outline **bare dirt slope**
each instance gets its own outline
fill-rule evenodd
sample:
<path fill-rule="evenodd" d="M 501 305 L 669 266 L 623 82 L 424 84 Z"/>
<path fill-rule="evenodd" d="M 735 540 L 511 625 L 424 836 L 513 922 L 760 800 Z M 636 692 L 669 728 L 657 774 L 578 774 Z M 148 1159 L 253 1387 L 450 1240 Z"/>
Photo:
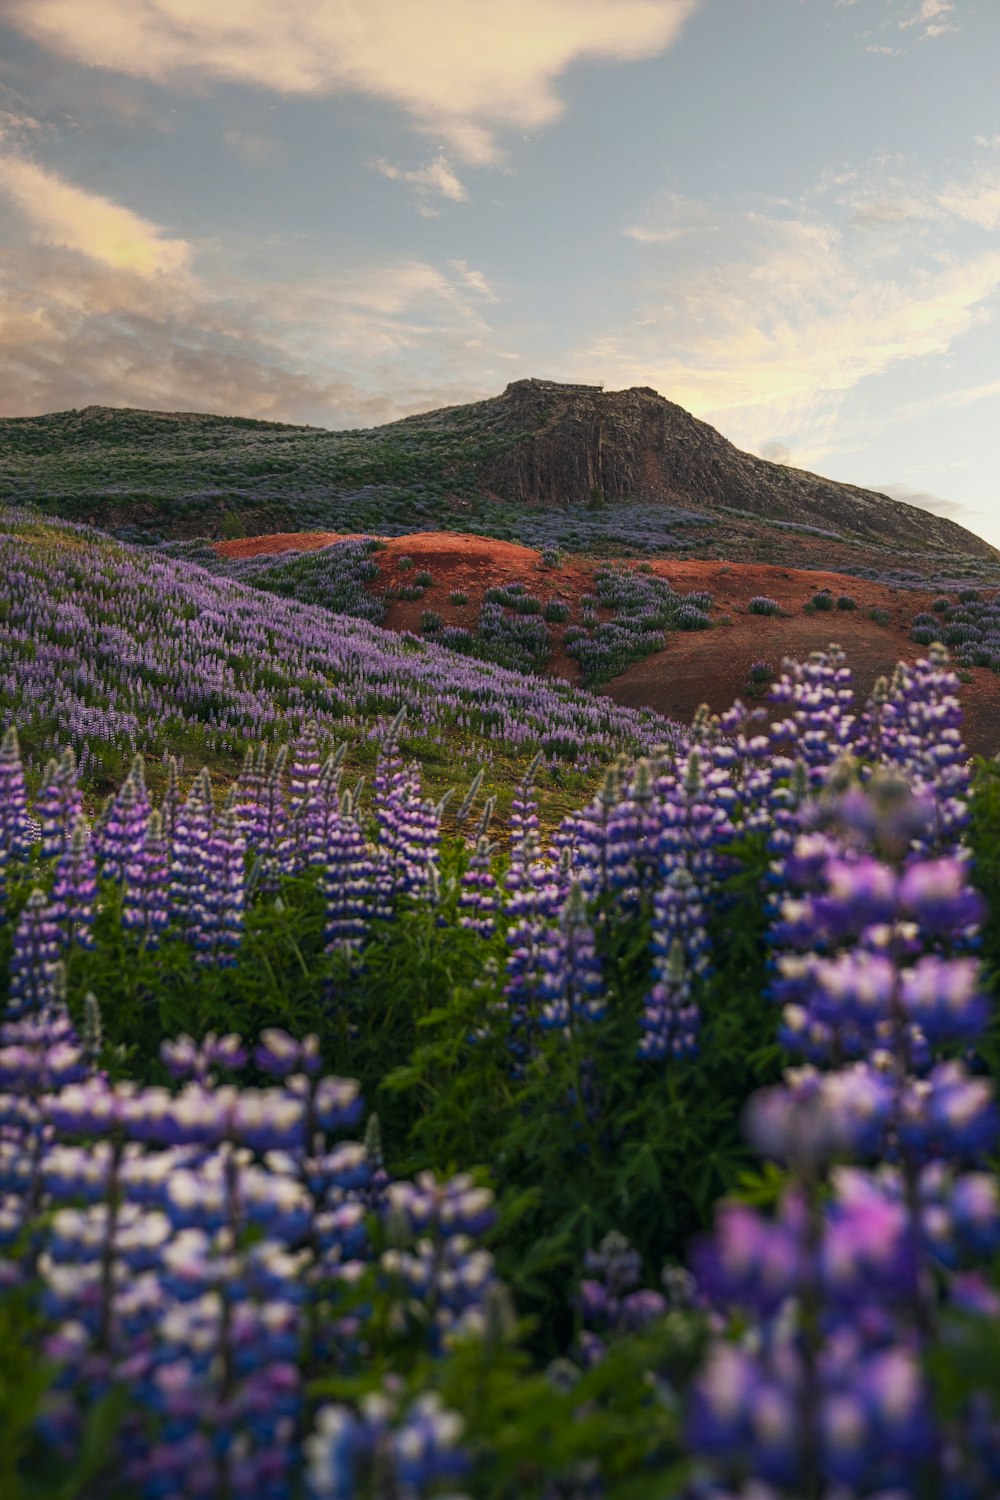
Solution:
<path fill-rule="evenodd" d="M 802 658 L 835 642 L 846 651 L 860 696 L 868 694 L 877 676 L 890 674 L 899 659 L 913 660 L 920 652 L 908 636 L 914 614 L 928 607 L 933 595 L 831 572 L 711 561 L 665 559 L 653 563 L 653 570 L 680 591 L 707 590 L 713 596 L 712 631 L 668 634 L 663 651 L 633 664 L 602 690 L 623 706 L 648 706 L 686 723 L 703 702 L 720 712 L 747 692 L 750 664 L 764 659 L 777 668 L 785 655 Z M 384 623 L 389 629 L 418 632 L 423 610 L 436 610 L 446 623 L 474 627 L 486 589 L 517 580 L 539 598 L 559 597 L 571 606 L 569 625 L 579 622 L 579 598 L 594 589 L 595 558 L 573 557 L 557 569 L 543 569 L 538 552 L 516 544 L 453 532 L 431 532 L 385 539 L 385 549 L 376 554 L 380 575 L 373 585 L 379 591 L 412 581 L 416 571 L 428 570 L 433 578 L 420 601 L 391 600 Z M 1000 754 L 1000 676 L 977 668 L 960 689 L 966 716 L 966 741 L 975 753 Z M 219 554 L 232 557 L 319 549 L 344 538 L 338 533 L 281 533 L 215 544 Z M 822 588 L 855 598 L 857 609 L 804 614 L 802 607 Z M 572 680 L 579 676 L 576 662 L 561 649 L 562 628 L 551 627 L 556 648 L 549 671 Z M 776 599 L 784 614 L 774 617 L 749 614 L 747 604 L 757 594 Z M 890 624 L 876 625 L 867 613 L 874 607 L 889 611 Z M 467 595 L 466 603 L 451 604 L 453 591 Z M 412 558 L 412 566 L 400 568 L 400 558 Z"/>

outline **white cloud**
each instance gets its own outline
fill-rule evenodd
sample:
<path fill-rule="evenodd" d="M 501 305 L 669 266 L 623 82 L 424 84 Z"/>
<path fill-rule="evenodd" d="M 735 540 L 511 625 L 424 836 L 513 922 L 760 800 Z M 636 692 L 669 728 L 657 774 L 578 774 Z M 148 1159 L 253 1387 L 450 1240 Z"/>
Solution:
<path fill-rule="evenodd" d="M 637 236 L 649 263 L 634 304 L 620 325 L 600 332 L 576 350 L 573 365 L 599 365 L 610 386 L 651 385 L 671 399 L 723 427 L 727 435 L 759 452 L 780 431 L 782 445 L 793 449 L 798 464 L 809 468 L 837 446 L 842 430 L 840 412 L 845 396 L 861 384 L 907 361 L 945 356 L 961 336 L 990 316 L 990 300 L 1000 288 L 1000 249 L 969 253 L 968 244 L 952 247 L 949 238 L 957 221 L 939 206 L 931 238 L 913 234 L 902 209 L 880 209 L 887 231 L 874 237 L 854 214 L 855 200 L 842 200 L 829 184 L 824 195 L 806 194 L 793 212 L 728 209 L 703 204 L 668 225 L 669 235 L 661 234 L 661 206 L 653 208 L 648 236 Z"/>
<path fill-rule="evenodd" d="M 949 217 L 991 232 L 1000 225 L 1000 162 L 989 156 L 975 162 L 965 175 L 940 184 L 934 184 L 926 176 L 906 178 L 886 173 L 879 162 L 862 178 L 855 175 L 843 181 L 851 190 L 838 197 L 838 203 L 850 209 L 853 223 L 870 230 L 891 231 L 922 223 L 942 222 Z M 822 182 L 817 198 L 838 184 L 835 178 L 827 178 Z"/>
<path fill-rule="evenodd" d="M 915 12 L 899 22 L 900 30 L 922 25 L 924 29 L 920 39 L 929 39 L 950 33 L 956 32 L 960 29 L 949 19 L 955 12 L 954 0 L 920 0 L 920 4 Z"/>
<path fill-rule="evenodd" d="M 454 202 L 467 201 L 468 193 L 442 152 L 435 159 L 422 168 L 406 170 L 380 159 L 372 163 L 374 168 L 387 178 L 407 183 L 417 190 L 422 212 L 427 212 L 426 194 L 432 193 Z"/>
<path fill-rule="evenodd" d="M 0 0 L 0 15 L 25 36 L 76 62 L 164 83 L 191 84 L 216 79 L 240 82 L 283 93 L 359 92 L 393 102 L 408 113 L 416 126 L 445 140 L 462 159 L 480 164 L 498 160 L 497 128 L 533 129 L 552 122 L 563 112 L 554 82 L 574 62 L 596 57 L 625 61 L 656 55 L 672 45 L 701 0 L 475 0 L 364 0 L 253 0 L 207 5 L 175 0 Z"/>
<path fill-rule="evenodd" d="M 190 259 L 190 247 L 184 240 L 167 238 L 157 226 L 109 199 L 74 186 L 61 177 L 17 155 L 0 155 L 0 192 L 6 192 L 27 220 L 38 242 L 74 250 L 106 266 L 146 277 L 183 271 Z"/>
<path fill-rule="evenodd" d="M 898 419 L 924 415 L 938 411 L 959 409 L 996 397 L 1000 397 L 1000 380 L 993 380 L 941 393 L 897 408 L 895 415 Z"/>
<path fill-rule="evenodd" d="M 664 193 L 649 207 L 646 223 L 627 226 L 622 233 L 641 244 L 667 244 L 715 228 L 713 212 L 707 203 L 676 193 Z"/>
<path fill-rule="evenodd" d="M 967 222 L 987 230 L 993 230 L 1000 226 L 1000 165 L 981 170 L 971 178 L 950 184 L 942 191 L 937 200 L 944 210 Z"/>

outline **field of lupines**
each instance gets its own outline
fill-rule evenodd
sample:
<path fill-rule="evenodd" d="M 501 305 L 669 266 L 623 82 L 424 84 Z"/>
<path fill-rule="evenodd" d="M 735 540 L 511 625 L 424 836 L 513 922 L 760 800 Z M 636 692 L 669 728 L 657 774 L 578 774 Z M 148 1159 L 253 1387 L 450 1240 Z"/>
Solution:
<path fill-rule="evenodd" d="M 930 609 L 915 616 L 911 632 L 912 639 L 919 644 L 927 645 L 930 639 L 946 642 L 962 666 L 987 667 L 1000 672 L 1000 603 L 996 595 L 986 600 L 978 589 L 962 589 L 954 599 L 943 594 L 934 600 Z"/>
<path fill-rule="evenodd" d="M 334 615 L 326 608 L 208 574 L 197 566 L 117 544 L 85 528 L 25 519 L 15 510 L 0 513 L 0 569 L 6 587 L 0 601 L 0 706 L 10 723 L 16 708 L 31 771 L 42 764 L 52 751 L 71 744 L 90 780 L 122 775 L 135 752 L 162 757 L 172 753 L 237 764 L 249 745 L 291 736 L 305 719 L 315 719 L 324 731 L 374 744 L 401 704 L 407 705 L 409 733 L 443 758 L 490 765 L 498 755 L 529 757 L 540 748 L 547 762 L 587 771 L 620 751 L 633 751 L 674 733 L 676 727 L 654 714 L 624 709 L 553 679 L 543 680 L 492 664 L 470 663 L 428 641 L 392 635 L 365 621 Z"/>
<path fill-rule="evenodd" d="M 584 684 L 591 687 L 619 675 L 630 663 L 664 647 L 666 629 L 696 630 L 710 627 L 711 596 L 701 591 L 685 595 L 675 591 L 667 580 L 619 566 L 598 568 L 594 575 L 597 593 L 581 598 L 583 624 L 570 626 L 563 641 L 568 655 L 579 659 Z M 237 558 L 221 557 L 207 541 L 164 543 L 157 554 L 195 563 L 220 576 L 237 579 L 269 592 L 379 624 L 383 621 L 389 592 L 369 589 L 379 572 L 374 556 L 381 544 L 374 538 L 343 540 L 317 550 Z M 436 611 L 424 612 L 421 634 L 450 649 L 523 672 L 539 671 L 550 660 L 554 642 L 547 623 L 564 623 L 571 610 L 561 599 L 542 599 L 530 593 L 522 581 L 486 589 L 476 629 L 447 624 Z M 424 587 L 416 579 L 396 595 L 414 600 L 423 597 Z M 560 553 L 547 550 L 542 552 L 542 567 L 558 568 Z M 614 611 L 613 618 L 601 621 L 596 607 Z"/>
<path fill-rule="evenodd" d="M 31 750 L 27 773 L 14 727 L 0 753 L 0 1491 L 6 1498 L 412 1500 L 423 1496 L 800 1500 L 991 1500 L 1000 1490 L 1000 1240 L 993 1000 L 1000 943 L 1000 771 L 983 762 L 971 787 L 953 676 L 939 647 L 855 705 L 848 666 L 835 650 L 776 674 L 764 707 L 697 719 L 690 732 L 503 671 L 63 528 L 3 537 L 0 704 Z M 504 827 L 476 775 L 448 801 L 428 796 L 402 747 L 402 705 L 423 749 L 448 732 L 474 765 L 499 741 L 531 754 Z M 534 788 L 544 759 L 607 760 L 619 751 L 595 796 L 543 837 Z M 228 790 L 170 760 L 177 749 L 247 758 Z M 360 730 L 378 749 L 370 788 L 346 785 L 348 746 Z M 97 813 L 92 792 L 119 758 L 128 775 Z"/>

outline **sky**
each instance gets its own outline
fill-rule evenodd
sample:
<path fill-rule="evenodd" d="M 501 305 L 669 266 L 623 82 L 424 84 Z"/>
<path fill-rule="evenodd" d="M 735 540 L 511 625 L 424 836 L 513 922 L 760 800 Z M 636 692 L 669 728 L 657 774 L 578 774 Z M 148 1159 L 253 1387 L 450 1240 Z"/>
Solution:
<path fill-rule="evenodd" d="M 524 376 L 655 389 L 758 455 L 889 493 L 955 519 L 1000 545 L 1000 0 L 212 0 L 0 0 L 0 415 L 21 416 L 98 404 L 238 414 L 343 429 L 491 396 Z"/>

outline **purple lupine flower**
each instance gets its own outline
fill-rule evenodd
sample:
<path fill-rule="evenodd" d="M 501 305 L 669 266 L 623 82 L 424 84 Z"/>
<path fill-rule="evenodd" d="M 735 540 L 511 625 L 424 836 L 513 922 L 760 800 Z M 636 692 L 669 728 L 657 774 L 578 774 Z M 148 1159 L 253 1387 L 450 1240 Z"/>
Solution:
<path fill-rule="evenodd" d="M 581 1023 L 600 1019 L 606 1013 L 607 997 L 601 963 L 596 951 L 594 932 L 588 921 L 585 901 L 579 883 L 573 882 L 570 887 L 558 928 L 550 929 L 544 936 L 538 950 L 539 973 L 535 992 L 540 1005 L 539 1020 L 543 1027 L 573 1030 Z"/>
<path fill-rule="evenodd" d="M 341 797 L 337 818 L 328 826 L 322 882 L 326 903 L 326 951 L 354 958 L 366 938 L 371 921 L 378 914 L 375 861 L 354 815 L 352 795 L 348 792 Z"/>
<path fill-rule="evenodd" d="M 648 903 L 660 875 L 659 829 L 657 795 L 652 765 L 648 758 L 640 758 L 608 820 L 606 862 L 610 887 L 617 893 L 618 900 L 633 908 Z"/>
<path fill-rule="evenodd" d="M 492 937 L 496 928 L 496 915 L 499 908 L 498 884 L 492 870 L 492 856 L 496 847 L 484 836 L 480 836 L 461 879 L 461 889 L 459 897 L 459 924 L 485 939 Z"/>
<path fill-rule="evenodd" d="M 925 794 L 933 804 L 932 825 L 917 843 L 921 855 L 950 854 L 968 818 L 967 800 L 969 781 L 967 754 L 961 738 L 961 707 L 958 697 L 958 679 L 949 667 L 948 652 L 942 645 L 932 646 L 927 657 L 911 666 L 900 662 L 879 708 L 879 738 L 882 757 L 907 777 L 915 794 Z"/>
<path fill-rule="evenodd" d="M 89 831 L 84 820 L 78 817 L 70 838 L 57 860 L 53 881 L 51 914 L 62 930 L 64 944 L 88 949 L 93 947 L 92 929 L 97 889 L 97 867 Z"/>
<path fill-rule="evenodd" d="M 312 851 L 311 830 L 311 804 L 317 792 L 323 765 L 320 754 L 319 730 L 315 720 L 309 719 L 302 724 L 299 734 L 292 746 L 289 761 L 289 783 L 290 799 L 287 842 L 285 861 L 289 873 L 299 869 L 309 862 Z"/>
<path fill-rule="evenodd" d="M 277 889 L 278 878 L 287 863 L 286 843 L 287 839 L 288 809 L 285 776 L 285 768 L 288 752 L 288 745 L 281 745 L 276 752 L 269 772 L 263 783 L 256 827 L 251 846 L 260 860 L 260 879 L 263 890 Z"/>
<path fill-rule="evenodd" d="M 400 1412 L 398 1394 L 387 1381 L 388 1394 L 372 1393 L 362 1399 L 358 1412 L 341 1405 L 323 1405 L 317 1413 L 314 1430 L 304 1443 L 307 1464 L 306 1479 L 310 1500 L 351 1500 L 367 1490 L 367 1479 L 373 1475 L 385 1492 L 414 1498 L 427 1493 L 430 1486 L 460 1477 L 468 1468 L 468 1459 L 457 1446 L 463 1430 L 462 1418 L 445 1408 L 435 1392 L 421 1396 L 404 1412 Z"/>
<path fill-rule="evenodd" d="M 40 984 L 36 983 L 19 1018 L 9 1015 L 0 1025 L 0 1187 L 0 1287 L 34 1279 L 41 1243 L 40 1234 L 29 1232 L 46 1202 L 45 1161 L 52 1134 L 41 1102 L 49 1092 L 80 1080 L 88 1070 L 84 1054 L 64 1003 L 65 979 L 61 963 L 52 963 Z M 28 1230 L 17 1261 L 3 1255 Z"/>
<path fill-rule="evenodd" d="M 179 771 L 177 758 L 171 754 L 167 761 L 167 782 L 159 808 L 162 826 L 162 833 L 166 844 L 168 859 L 171 855 L 176 818 L 181 806 L 179 788 Z"/>
<path fill-rule="evenodd" d="M 195 950 L 198 962 L 208 965 L 227 966 L 235 962 L 235 951 L 242 937 L 245 902 L 245 839 L 239 828 L 232 804 L 225 806 L 206 842 L 199 846 L 202 861 L 188 920 L 187 935 Z"/>
<path fill-rule="evenodd" d="M 637 1045 L 637 1055 L 646 1060 L 656 1061 L 693 1056 L 697 1051 L 701 1015 L 692 995 L 691 978 L 685 959 L 682 940 L 675 938 L 668 954 L 657 959 L 658 978 L 646 998 L 641 1019 L 642 1034 Z"/>
<path fill-rule="evenodd" d="M 617 770 L 609 768 L 597 795 L 584 809 L 565 821 L 557 836 L 557 847 L 571 846 L 574 863 L 579 869 L 579 878 L 589 900 L 605 895 L 610 888 L 609 854 L 610 820 L 621 799 L 621 783 Z M 512 817 L 512 865 L 515 838 Z M 523 803 L 517 814 L 523 819 Z"/>
<path fill-rule="evenodd" d="M 7 1016 L 14 1019 L 43 1010 L 55 1000 L 57 973 L 63 941 L 57 909 L 50 906 L 45 893 L 36 888 L 32 891 L 15 927 L 11 969 L 10 991 Z"/>
<path fill-rule="evenodd" d="M 247 840 L 249 848 L 255 851 L 261 847 L 264 831 L 264 819 L 263 808 L 267 775 L 267 753 L 265 745 L 260 745 L 255 753 L 251 747 L 246 750 L 241 771 L 234 785 L 234 807 L 240 828 Z"/>
<path fill-rule="evenodd" d="M 326 758 L 308 801 L 296 819 L 297 837 L 305 863 L 312 866 L 320 866 L 324 863 L 326 848 L 339 815 L 341 782 L 346 742 L 342 742 L 334 753 Z"/>
<path fill-rule="evenodd" d="M 101 873 L 107 878 L 123 883 L 127 866 L 141 854 L 150 807 L 146 790 L 141 758 L 136 757 L 129 775 L 95 831 L 96 851 Z"/>
<path fill-rule="evenodd" d="M 186 934 L 196 919 L 195 915 L 205 875 L 206 852 L 214 824 L 214 811 L 211 784 L 207 769 L 203 768 L 194 782 L 183 806 L 177 813 L 174 828 L 172 858 L 170 872 L 170 905 L 172 914 Z"/>
<path fill-rule="evenodd" d="M 642 1274 L 641 1258 L 625 1236 L 613 1230 L 603 1238 L 596 1250 L 588 1250 L 584 1257 L 585 1278 L 579 1284 L 577 1299 L 584 1328 L 578 1345 L 584 1365 L 595 1364 L 605 1354 L 607 1337 L 623 1332 L 638 1330 L 666 1313 L 669 1305 L 667 1297 L 652 1289 L 638 1287 Z"/>
<path fill-rule="evenodd" d="M 28 814 L 25 783 L 16 728 L 11 727 L 5 733 L 0 744 L 0 914 L 6 898 L 6 873 L 8 865 L 27 856 L 33 844 L 33 826 Z"/>
<path fill-rule="evenodd" d="M 510 860 L 506 883 L 510 892 L 522 892 L 534 885 L 533 868 L 540 856 L 537 802 L 534 788 L 542 758 L 541 752 L 537 752 L 513 795 L 509 820 L 510 838 Z"/>
<path fill-rule="evenodd" d="M 154 947 L 169 923 L 170 901 L 170 876 L 166 838 L 163 831 L 162 813 L 158 808 L 149 815 L 141 854 L 126 866 L 122 916 L 122 927 L 139 934 L 147 946 Z"/>
<path fill-rule="evenodd" d="M 787 717 L 771 726 L 772 745 L 807 764 L 811 785 L 820 785 L 829 769 L 850 743 L 854 721 L 851 711 L 854 700 L 851 675 L 843 652 L 834 644 L 826 652 L 813 652 L 805 664 L 785 658 L 781 677 L 771 685 L 769 697 L 772 704 L 786 708 Z"/>
<path fill-rule="evenodd" d="M 428 865 L 437 863 L 440 810 L 432 803 L 421 798 L 419 772 L 415 764 L 404 765 L 399 752 L 399 737 L 405 711 L 400 710 L 386 732 L 377 760 L 373 785 L 375 813 L 379 831 L 379 889 L 383 904 L 388 906 L 398 894 L 423 895 L 429 884 Z"/>
<path fill-rule="evenodd" d="M 68 747 L 58 760 L 52 759 L 48 763 L 42 785 L 34 802 L 34 815 L 40 827 L 43 857 L 50 858 L 58 856 L 68 843 L 82 809 L 82 797 L 78 787 L 76 759 L 72 747 Z"/>

